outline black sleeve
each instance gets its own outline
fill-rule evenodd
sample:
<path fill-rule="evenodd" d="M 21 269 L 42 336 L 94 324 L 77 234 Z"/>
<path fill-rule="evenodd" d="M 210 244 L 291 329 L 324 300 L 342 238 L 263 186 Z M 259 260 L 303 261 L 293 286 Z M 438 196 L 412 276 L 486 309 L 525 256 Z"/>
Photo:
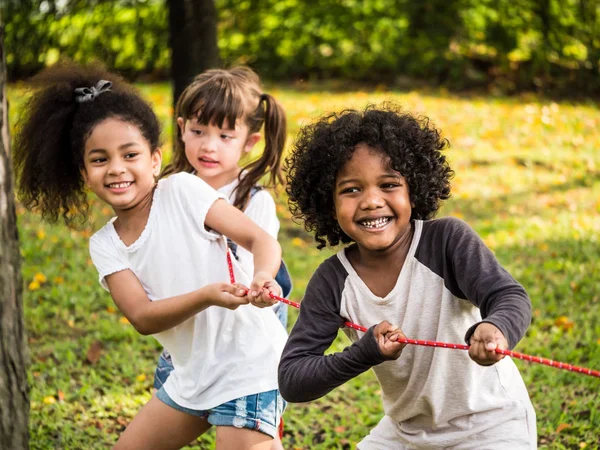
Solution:
<path fill-rule="evenodd" d="M 283 352 L 278 371 L 280 393 L 287 402 L 306 402 L 323 396 L 338 386 L 386 360 L 380 351 L 373 334 L 373 327 L 358 341 L 338 353 L 324 355 L 336 337 L 339 329 L 346 320 L 340 316 L 340 303 L 345 277 L 343 268 L 335 256 L 323 263 L 317 270 L 309 282 L 302 302 L 298 319 L 291 332 Z"/>
<path fill-rule="evenodd" d="M 491 323 L 500 329 L 507 339 L 510 349 L 514 348 L 525 333 L 531 322 L 531 302 L 525 290 L 500 264 L 473 229 L 464 222 L 454 218 L 447 218 L 424 223 L 424 236 L 428 237 L 420 241 L 432 246 L 428 249 L 422 248 L 417 250 L 423 259 L 430 259 L 425 264 L 444 279 L 444 284 L 456 297 L 467 299 L 480 309 L 483 321 Z M 468 344 L 475 329 L 480 323 L 475 323 L 466 333 L 465 340 Z M 444 257 L 439 258 L 440 249 Z"/>

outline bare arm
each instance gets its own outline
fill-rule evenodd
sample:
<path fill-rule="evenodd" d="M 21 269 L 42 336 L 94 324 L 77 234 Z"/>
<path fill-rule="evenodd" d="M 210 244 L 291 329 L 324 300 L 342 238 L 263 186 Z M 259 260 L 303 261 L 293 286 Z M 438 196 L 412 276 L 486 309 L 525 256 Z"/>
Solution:
<path fill-rule="evenodd" d="M 156 301 L 151 301 L 135 274 L 128 269 L 106 276 L 106 282 L 115 303 L 138 332 L 144 335 L 154 334 L 171 328 L 183 322 L 194 315 L 211 306 L 218 306 L 230 309 L 235 309 L 241 305 L 250 303 L 248 299 L 244 294 L 244 290 L 238 285 L 233 285 L 226 283 L 212 283 L 192 292 Z"/>
<path fill-rule="evenodd" d="M 211 207 L 208 212 L 205 219 L 206 226 L 226 236 L 253 254 L 255 276 L 261 273 L 267 274 L 272 278 L 277 272 L 281 263 L 281 248 L 278 242 L 242 212 L 223 200 L 217 200 Z M 251 286 L 252 289 L 257 287 Z"/>

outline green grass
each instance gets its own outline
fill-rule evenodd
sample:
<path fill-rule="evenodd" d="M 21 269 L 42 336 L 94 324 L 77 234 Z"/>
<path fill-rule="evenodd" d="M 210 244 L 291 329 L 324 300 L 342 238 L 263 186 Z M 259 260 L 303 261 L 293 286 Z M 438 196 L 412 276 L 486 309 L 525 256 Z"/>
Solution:
<path fill-rule="evenodd" d="M 527 289 L 534 305 L 534 321 L 516 350 L 600 370 L 600 237 L 600 110 L 592 104 L 553 103 L 534 97 L 506 98 L 458 97 L 445 92 L 343 92 L 322 87 L 271 86 L 268 92 L 282 101 L 288 113 L 290 136 L 323 111 L 394 99 L 412 111 L 428 115 L 452 143 L 449 156 L 456 175 L 453 181 L 453 198 L 444 205 L 438 216 L 452 215 L 470 222 L 496 254 L 500 261 Z M 80 232 L 43 224 L 36 215 L 18 209 L 25 287 L 24 301 L 30 351 L 31 449 L 92 449 L 109 447 L 151 394 L 152 378 L 160 346 L 151 338 L 138 335 L 115 308 L 109 295 L 101 289 L 87 250 L 87 237 L 110 217 L 110 209 L 94 201 L 92 223 Z M 545 449 L 600 449 L 600 379 L 517 360 L 538 415 L 539 448 Z M 351 449 L 378 421 L 382 413 L 379 387 L 372 372 L 365 373 L 314 403 L 290 405 L 286 413 L 285 449 Z M 280 240 L 295 283 L 292 298 L 298 302 L 314 269 L 332 251 L 317 251 L 310 236 L 291 220 L 282 197 L 277 208 L 282 224 Z M 170 91 L 166 85 L 141 85 L 165 124 L 165 140 L 170 137 Z M 21 97 L 17 86 L 8 93 L 13 102 L 10 117 L 16 118 Z M 210 448 L 215 435 L 210 433 L 188 448 Z M 331 350 L 340 350 L 349 343 L 341 335 Z M 297 311 L 291 311 L 291 324 Z"/>

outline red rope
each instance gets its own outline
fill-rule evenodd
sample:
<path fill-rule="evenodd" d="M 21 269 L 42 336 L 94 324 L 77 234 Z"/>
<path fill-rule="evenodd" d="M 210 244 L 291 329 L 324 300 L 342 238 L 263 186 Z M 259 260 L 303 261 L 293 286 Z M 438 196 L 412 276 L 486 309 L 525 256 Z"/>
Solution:
<path fill-rule="evenodd" d="M 541 364 L 556 368 L 600 378 L 600 371 L 594 370 L 587 368 L 575 366 L 567 363 L 559 362 L 548 359 L 507 350 L 497 348 L 494 352 L 500 354 L 527 361 Z M 415 345 L 463 350 L 469 350 L 469 345 L 448 343 L 434 341 L 407 339 L 398 339 L 398 342 Z M 282 302 L 299 309 L 300 304 L 278 296 L 269 292 L 269 296 L 273 299 Z M 227 255 L 227 260 L 231 284 L 235 283 L 235 278 L 230 253 L 228 250 Z M 347 321 L 344 326 L 364 332 L 368 330 L 366 327 Z"/>

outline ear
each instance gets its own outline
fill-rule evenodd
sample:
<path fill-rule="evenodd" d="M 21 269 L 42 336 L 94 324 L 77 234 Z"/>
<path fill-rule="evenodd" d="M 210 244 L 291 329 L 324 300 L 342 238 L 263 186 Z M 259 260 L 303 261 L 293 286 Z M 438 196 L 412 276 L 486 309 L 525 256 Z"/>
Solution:
<path fill-rule="evenodd" d="M 162 161 L 162 151 L 160 148 L 156 148 L 158 149 L 155 149 L 151 156 L 152 162 L 152 168 L 153 174 L 156 178 L 160 174 Z"/>
<path fill-rule="evenodd" d="M 84 167 L 80 169 L 80 173 L 84 181 L 85 185 L 89 187 L 89 180 L 87 172 L 85 168 L 86 167 Z"/>
<path fill-rule="evenodd" d="M 261 134 L 258 132 L 249 135 L 244 146 L 243 152 L 248 153 L 249 153 L 258 142 L 261 138 Z"/>
<path fill-rule="evenodd" d="M 181 134 L 183 134 L 185 130 L 185 121 L 182 117 L 178 117 L 176 121 L 176 122 Z"/>

